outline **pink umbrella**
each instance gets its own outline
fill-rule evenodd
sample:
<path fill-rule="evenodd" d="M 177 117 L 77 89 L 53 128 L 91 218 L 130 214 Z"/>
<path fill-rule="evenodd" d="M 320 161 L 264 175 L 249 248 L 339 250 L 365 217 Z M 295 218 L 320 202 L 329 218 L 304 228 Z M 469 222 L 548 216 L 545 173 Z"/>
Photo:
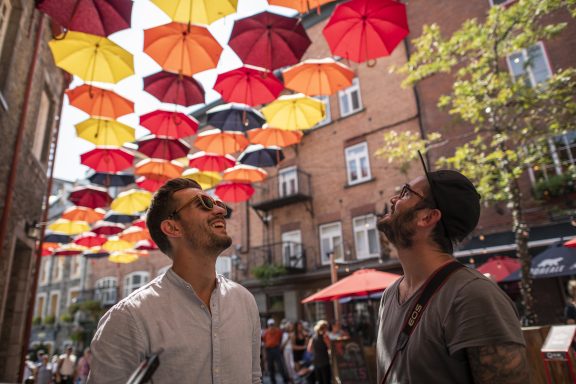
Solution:
<path fill-rule="evenodd" d="M 160 136 L 175 138 L 181 138 L 194 135 L 198 129 L 198 122 L 193 118 L 183 113 L 158 110 L 140 116 L 140 125 L 148 129 L 153 134 Z"/>
<path fill-rule="evenodd" d="M 220 74 L 217 78 L 214 87 L 215 90 L 221 94 L 223 99 L 227 102 L 232 102 L 241 103 L 253 106 L 268 103 L 276 99 L 280 94 L 284 88 L 283 84 L 271 73 L 261 68 L 245 65 L 245 66 Z"/>

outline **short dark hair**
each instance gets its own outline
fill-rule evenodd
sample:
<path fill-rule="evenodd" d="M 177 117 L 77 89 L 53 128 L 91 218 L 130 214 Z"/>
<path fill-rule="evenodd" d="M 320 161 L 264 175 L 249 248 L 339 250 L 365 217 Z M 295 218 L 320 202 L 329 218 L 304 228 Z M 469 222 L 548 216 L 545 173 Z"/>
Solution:
<path fill-rule="evenodd" d="M 168 181 L 155 193 L 152 199 L 151 204 L 147 212 L 146 224 L 152 238 L 162 252 L 171 258 L 171 245 L 161 228 L 161 223 L 165 220 L 169 218 L 173 211 L 177 209 L 174 199 L 172 197 L 175 192 L 185 189 L 192 188 L 202 190 L 202 187 L 195 180 L 184 178 L 176 178 Z"/>

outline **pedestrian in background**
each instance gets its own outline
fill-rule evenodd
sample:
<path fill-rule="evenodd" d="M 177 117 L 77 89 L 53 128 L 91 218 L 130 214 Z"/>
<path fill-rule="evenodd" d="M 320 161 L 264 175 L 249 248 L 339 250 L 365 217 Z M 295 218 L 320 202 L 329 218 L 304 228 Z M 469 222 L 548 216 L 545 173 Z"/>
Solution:
<path fill-rule="evenodd" d="M 58 359 L 56 377 L 56 383 L 63 384 L 74 384 L 74 379 L 77 359 L 72 345 L 67 345 L 65 348 L 65 353 L 60 355 Z"/>
<path fill-rule="evenodd" d="M 293 352 L 292 343 L 292 339 L 294 332 L 294 327 L 292 322 L 285 320 L 281 324 L 281 328 L 283 332 L 282 337 L 281 345 L 281 349 L 286 370 L 286 372 L 291 381 L 297 376 L 294 365 Z"/>
<path fill-rule="evenodd" d="M 332 375 L 330 361 L 330 340 L 328 334 L 328 322 L 324 320 L 319 320 L 314 327 L 314 335 L 310 340 L 307 348 L 308 352 L 313 354 L 314 373 L 316 380 L 319 384 L 331 384 L 332 380 Z"/>
<path fill-rule="evenodd" d="M 89 375 L 91 362 L 92 358 L 91 352 L 88 346 L 84 351 L 82 356 L 79 361 L 77 366 L 77 370 L 76 374 L 77 380 L 75 384 L 86 384 Z"/>
<path fill-rule="evenodd" d="M 284 382 L 287 383 L 290 381 L 286 372 L 281 349 L 282 335 L 283 332 L 277 327 L 274 319 L 271 318 L 267 320 L 267 327 L 262 336 L 266 353 L 266 356 L 268 371 L 270 378 L 272 384 L 276 384 L 276 368 L 280 373 Z"/>

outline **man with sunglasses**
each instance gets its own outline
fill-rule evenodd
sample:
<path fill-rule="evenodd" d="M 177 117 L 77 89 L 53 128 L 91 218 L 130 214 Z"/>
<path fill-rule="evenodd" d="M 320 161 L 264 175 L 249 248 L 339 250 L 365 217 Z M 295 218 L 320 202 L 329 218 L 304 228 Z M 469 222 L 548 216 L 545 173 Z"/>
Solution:
<path fill-rule="evenodd" d="M 496 284 L 478 272 L 456 263 L 453 254 L 453 245 L 467 237 L 477 225 L 480 214 L 480 197 L 470 180 L 458 172 L 450 170 L 428 172 L 425 177 L 419 177 L 404 186 L 400 193 L 390 198 L 391 210 L 377 222 L 377 226 L 397 249 L 404 276 L 385 291 L 380 304 L 377 346 L 378 383 L 528 383 L 528 368 L 522 331 L 514 304 Z"/>
<path fill-rule="evenodd" d="M 112 307 L 101 320 L 91 345 L 93 357 L 89 383 L 126 383 L 135 369 L 145 370 L 154 365 L 149 357 L 159 353 L 159 364 L 152 377 L 154 383 L 232 383 L 252 384 L 261 382 L 260 355 L 260 326 L 259 313 L 254 297 L 243 287 L 215 273 L 215 265 L 218 255 L 233 243 L 226 230 L 227 206 L 207 195 L 194 180 L 179 178 L 168 181 L 155 193 L 147 215 L 147 226 L 153 239 L 159 247 L 173 262 L 172 268 Z M 150 361 L 150 366 L 141 363 Z"/>

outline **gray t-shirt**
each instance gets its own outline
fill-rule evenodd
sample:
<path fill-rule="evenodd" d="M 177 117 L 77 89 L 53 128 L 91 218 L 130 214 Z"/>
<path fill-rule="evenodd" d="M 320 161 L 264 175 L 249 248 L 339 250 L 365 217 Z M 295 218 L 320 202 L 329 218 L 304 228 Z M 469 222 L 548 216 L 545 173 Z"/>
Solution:
<path fill-rule="evenodd" d="M 430 300 L 405 349 L 399 353 L 386 384 L 397 383 L 459 383 L 474 383 L 467 360 L 466 348 L 509 342 L 525 345 L 517 312 L 513 303 L 505 293 L 493 282 L 478 272 L 468 268 L 462 268 L 454 272 Z M 417 292 L 403 304 L 399 304 L 398 288 L 401 278 L 384 292 L 379 311 L 379 318 L 377 348 L 378 384 L 382 380 L 394 354 L 398 336 L 403 326 L 406 316 L 415 304 L 421 292 Z"/>

